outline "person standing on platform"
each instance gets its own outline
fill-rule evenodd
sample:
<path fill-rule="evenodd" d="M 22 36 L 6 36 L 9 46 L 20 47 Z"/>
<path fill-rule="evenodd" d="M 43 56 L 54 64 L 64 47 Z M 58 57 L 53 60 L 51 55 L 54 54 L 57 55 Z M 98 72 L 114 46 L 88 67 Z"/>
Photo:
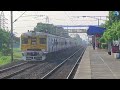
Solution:
<path fill-rule="evenodd" d="M 95 51 L 95 43 L 93 43 L 93 48 Z"/>
<path fill-rule="evenodd" d="M 112 43 L 108 42 L 108 54 L 111 55 L 111 50 L 112 46 L 111 48 L 111 44 Z"/>

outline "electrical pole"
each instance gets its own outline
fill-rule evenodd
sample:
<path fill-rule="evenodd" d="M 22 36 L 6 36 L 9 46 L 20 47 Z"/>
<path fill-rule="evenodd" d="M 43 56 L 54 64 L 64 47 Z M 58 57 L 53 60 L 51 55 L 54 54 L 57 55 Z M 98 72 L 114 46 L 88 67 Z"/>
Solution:
<path fill-rule="evenodd" d="M 49 24 L 49 17 L 47 15 L 46 17 L 45 20 L 46 18 L 46 23 Z"/>
<path fill-rule="evenodd" d="M 1 17 L 1 13 L 0 16 L 0 29 L 1 27 L 1 20 L 2 22 Z"/>
<path fill-rule="evenodd" d="M 98 27 L 99 25 L 99 18 L 98 20 Z"/>
<path fill-rule="evenodd" d="M 11 62 L 13 62 L 13 11 L 9 12 L 11 13 Z"/>

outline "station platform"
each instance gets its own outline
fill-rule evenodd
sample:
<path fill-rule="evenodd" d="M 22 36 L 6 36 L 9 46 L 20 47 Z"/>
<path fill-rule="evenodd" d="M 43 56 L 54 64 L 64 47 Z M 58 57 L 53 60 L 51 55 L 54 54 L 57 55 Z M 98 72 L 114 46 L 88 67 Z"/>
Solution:
<path fill-rule="evenodd" d="M 88 46 L 85 51 L 80 63 L 77 70 L 75 75 L 74 78 L 75 79 L 120 79 L 120 59 L 116 59 L 115 60 L 114 55 L 108 55 L 107 51 L 102 49 L 99 49 L 93 50 L 92 46 Z"/>

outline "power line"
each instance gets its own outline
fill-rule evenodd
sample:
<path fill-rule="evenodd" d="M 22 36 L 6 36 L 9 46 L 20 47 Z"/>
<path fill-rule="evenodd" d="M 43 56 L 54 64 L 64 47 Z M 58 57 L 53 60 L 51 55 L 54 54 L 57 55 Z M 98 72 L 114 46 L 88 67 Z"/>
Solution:
<path fill-rule="evenodd" d="M 65 15 L 66 15 L 72 22 L 72 23 L 76 24 L 73 22 L 73 19 L 72 21 L 71 19 L 64 10 Z"/>
<path fill-rule="evenodd" d="M 13 23 L 17 21 L 21 16 L 22 18 L 22 15 L 24 15 L 26 11 L 23 13 L 16 19 L 15 20 Z"/>
<path fill-rule="evenodd" d="M 101 17 L 105 17 L 107 20 L 107 16 L 73 16 L 71 17 L 78 18 L 83 17 L 84 18 L 89 17 L 87 18 L 92 18 L 98 21 L 98 25 L 99 27 L 100 20 L 107 21 L 103 19 L 101 19 Z"/>
<path fill-rule="evenodd" d="M 31 22 L 35 21 L 31 19 L 27 20 L 19 20 L 19 22 L 28 21 L 33 21 Z M 35 19 L 36 21 L 41 20 L 45 20 L 43 19 Z"/>
<path fill-rule="evenodd" d="M 71 14 L 73 13 L 71 12 L 70 10 Z M 73 19 L 72 18 L 72 20 L 73 20 Z M 76 23 L 77 25 L 77 22 Z"/>
<path fill-rule="evenodd" d="M 90 18 L 102 20 L 104 21 L 108 19 L 107 18 L 109 16 L 72 16 L 70 17 L 77 18 L 81 18 L 79 17 L 86 18 L 86 17 Z M 107 19 L 101 19 L 101 17 L 103 17 Z"/>
<path fill-rule="evenodd" d="M 42 17 L 46 15 L 44 15 L 26 15 L 21 17 L 35 17 L 33 16 Z"/>
<path fill-rule="evenodd" d="M 25 28 L 32 27 L 34 28 L 36 26 L 27 26 L 23 27 L 13 27 L 16 28 L 24 28 L 27 27 Z"/>

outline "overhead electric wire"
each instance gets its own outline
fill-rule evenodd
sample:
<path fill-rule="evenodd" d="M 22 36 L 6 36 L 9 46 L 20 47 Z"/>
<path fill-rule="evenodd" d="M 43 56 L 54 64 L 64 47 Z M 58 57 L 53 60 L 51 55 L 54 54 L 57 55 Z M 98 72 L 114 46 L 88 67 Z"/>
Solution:
<path fill-rule="evenodd" d="M 76 24 L 73 22 L 73 19 L 72 21 L 71 19 L 64 10 L 65 15 L 66 15 L 72 22 L 72 23 Z"/>
<path fill-rule="evenodd" d="M 26 13 L 26 11 L 23 13 L 16 19 L 15 20 L 13 23 L 15 22 Z"/>
<path fill-rule="evenodd" d="M 72 14 L 72 11 L 69 12 Z M 72 21 L 76 21 L 74 20 L 72 19 Z M 77 23 L 78 22 L 74 23 L 77 24 Z"/>

